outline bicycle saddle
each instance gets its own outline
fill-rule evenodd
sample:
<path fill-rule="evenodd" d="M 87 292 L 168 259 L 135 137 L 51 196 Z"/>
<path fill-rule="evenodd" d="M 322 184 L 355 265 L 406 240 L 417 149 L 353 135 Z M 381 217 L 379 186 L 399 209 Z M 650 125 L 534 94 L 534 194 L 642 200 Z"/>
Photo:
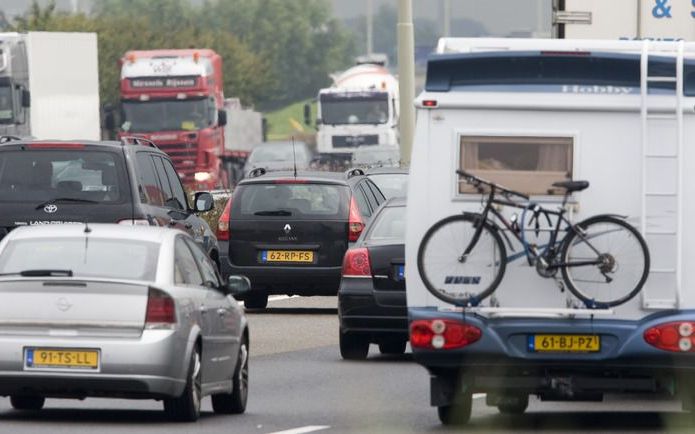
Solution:
<path fill-rule="evenodd" d="M 564 181 L 556 182 L 552 184 L 555 187 L 563 188 L 567 190 L 567 192 L 581 191 L 589 187 L 589 182 L 581 180 L 571 181 L 573 180 Z"/>

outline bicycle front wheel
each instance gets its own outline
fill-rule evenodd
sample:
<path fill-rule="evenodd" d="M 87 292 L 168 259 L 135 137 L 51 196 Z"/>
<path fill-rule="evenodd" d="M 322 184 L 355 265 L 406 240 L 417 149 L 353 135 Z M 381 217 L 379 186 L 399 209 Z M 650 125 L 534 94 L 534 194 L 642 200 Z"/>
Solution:
<path fill-rule="evenodd" d="M 650 263 L 649 251 L 645 241 L 636 229 L 622 219 L 610 216 L 598 216 L 586 220 L 578 224 L 567 236 L 562 247 L 561 256 L 563 264 L 561 268 L 564 281 L 570 291 L 590 308 L 617 306 L 630 300 L 641 290 L 648 276 Z"/>
<path fill-rule="evenodd" d="M 417 261 L 419 273 L 426 288 L 436 297 L 446 302 L 459 306 L 476 305 L 494 291 L 503 277 L 506 265 L 506 250 L 502 240 L 495 227 L 488 223 L 482 221 L 482 216 L 471 214 L 463 214 L 448 217 L 434 224 L 425 234 L 419 247 Z M 476 239 L 479 228 L 479 235 Z"/>

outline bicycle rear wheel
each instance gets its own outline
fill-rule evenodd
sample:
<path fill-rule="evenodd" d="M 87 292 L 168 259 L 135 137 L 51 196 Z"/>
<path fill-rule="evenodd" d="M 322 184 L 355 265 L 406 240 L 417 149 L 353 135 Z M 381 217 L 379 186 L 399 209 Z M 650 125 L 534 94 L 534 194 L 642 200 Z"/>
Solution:
<path fill-rule="evenodd" d="M 418 250 L 418 271 L 426 288 L 436 297 L 446 302 L 459 306 L 477 305 L 481 300 L 489 296 L 498 286 L 504 274 L 506 265 L 506 249 L 495 227 L 486 222 L 482 222 L 482 216 L 471 214 L 463 214 L 448 217 L 436 223 L 425 233 Z M 481 233 L 468 255 L 463 259 L 465 250 L 474 240 L 475 233 L 481 223 Z"/>
<path fill-rule="evenodd" d="M 570 291 L 590 308 L 610 307 L 625 303 L 637 295 L 642 288 L 648 276 L 650 263 L 649 251 L 645 241 L 636 229 L 620 218 L 609 216 L 597 216 L 586 220 L 576 225 L 581 231 L 574 230 L 569 233 L 563 244 L 561 254 L 562 262 L 569 265 L 561 267 L 564 282 Z M 572 263 L 590 262 L 600 260 L 600 264 L 572 266 Z"/>

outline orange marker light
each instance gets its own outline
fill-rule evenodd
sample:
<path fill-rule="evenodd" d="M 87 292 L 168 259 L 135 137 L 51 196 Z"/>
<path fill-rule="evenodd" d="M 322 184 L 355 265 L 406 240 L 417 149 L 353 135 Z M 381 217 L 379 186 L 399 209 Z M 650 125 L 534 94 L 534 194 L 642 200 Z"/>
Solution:
<path fill-rule="evenodd" d="M 200 57 L 200 53 L 198 52 L 194 52 L 193 55 L 193 59 L 195 63 L 198 63 Z"/>

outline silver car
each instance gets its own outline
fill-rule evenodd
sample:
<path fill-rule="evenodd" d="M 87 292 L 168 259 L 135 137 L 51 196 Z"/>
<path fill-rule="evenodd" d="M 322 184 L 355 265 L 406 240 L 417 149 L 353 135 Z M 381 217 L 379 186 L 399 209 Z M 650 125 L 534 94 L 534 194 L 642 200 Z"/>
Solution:
<path fill-rule="evenodd" d="M 248 324 L 242 309 L 232 297 L 249 290 L 248 278 L 233 276 L 223 285 L 212 262 L 189 235 L 177 230 L 149 227 L 73 224 L 17 228 L 0 242 L 0 395 L 9 396 L 15 409 L 40 410 L 46 397 L 90 397 L 149 398 L 163 400 L 166 413 L 174 420 L 193 421 L 199 417 L 202 396 L 211 395 L 215 413 L 241 413 L 245 411 L 248 389 L 248 365 L 249 343 Z"/>

